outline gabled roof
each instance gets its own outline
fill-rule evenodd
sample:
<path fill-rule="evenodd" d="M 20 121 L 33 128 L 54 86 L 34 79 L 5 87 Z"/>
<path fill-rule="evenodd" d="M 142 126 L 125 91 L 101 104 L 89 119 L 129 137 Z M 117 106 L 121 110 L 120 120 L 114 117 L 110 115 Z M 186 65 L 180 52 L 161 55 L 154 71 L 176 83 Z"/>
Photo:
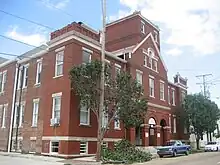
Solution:
<path fill-rule="evenodd" d="M 159 56 L 166 71 L 168 71 L 168 70 L 164 61 L 162 57 L 159 49 L 156 43 L 152 34 L 153 33 L 149 33 L 139 44 L 137 44 L 136 48 L 135 46 L 132 52 L 132 54 L 136 52 L 138 48 L 140 48 L 141 45 L 145 43 L 145 42 L 148 38 L 152 38 L 151 39 L 157 52 Z"/>

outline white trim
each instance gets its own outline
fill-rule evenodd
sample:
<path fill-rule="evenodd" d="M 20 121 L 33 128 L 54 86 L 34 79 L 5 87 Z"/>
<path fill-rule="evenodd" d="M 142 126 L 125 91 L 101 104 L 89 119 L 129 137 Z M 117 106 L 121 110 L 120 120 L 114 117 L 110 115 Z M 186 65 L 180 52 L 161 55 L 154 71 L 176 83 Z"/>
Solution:
<path fill-rule="evenodd" d="M 81 143 L 85 143 L 85 149 L 86 149 L 85 153 L 79 153 L 81 154 L 79 155 L 84 155 L 88 154 L 88 141 L 80 141 L 80 149 L 81 147 Z M 81 152 L 81 150 L 79 151 Z"/>
<path fill-rule="evenodd" d="M 111 53 L 117 56 L 120 55 L 127 53 L 131 53 L 133 49 L 136 45 L 134 45 L 120 49 L 116 50 L 112 52 Z"/>
<path fill-rule="evenodd" d="M 155 48 L 156 48 L 156 50 L 159 56 L 166 71 L 167 73 L 168 70 L 163 59 L 163 57 L 162 57 L 158 47 L 156 43 L 153 38 L 152 33 L 149 33 L 137 46 L 133 49 L 132 53 L 135 53 L 140 46 L 141 46 L 150 36 L 152 40 Z"/>
<path fill-rule="evenodd" d="M 158 57 L 156 57 L 153 49 L 151 48 L 147 48 L 151 50 L 149 51 L 152 51 L 154 54 L 154 56 L 150 56 L 148 52 L 148 51 L 145 50 L 147 49 L 142 49 L 143 54 L 144 54 L 153 59 L 157 61 L 158 61 Z"/>
<path fill-rule="evenodd" d="M 17 140 L 23 140 L 23 137 L 19 136 L 18 135 Z M 16 139 L 15 135 L 13 138 L 12 136 L 12 140 L 15 140 Z"/>
<path fill-rule="evenodd" d="M 17 63 L 21 64 L 22 63 L 26 62 L 32 59 L 32 58 L 36 58 L 36 57 L 42 56 L 42 55 L 46 54 L 48 52 L 48 49 L 44 49 L 44 50 L 38 52 L 38 53 L 33 54 L 33 55 L 29 56 L 26 58 L 26 57 L 23 57 L 24 59 L 21 60 L 17 60 Z M 22 59 L 22 56 L 21 56 Z M 42 48 L 43 49 L 43 48 Z"/>
<path fill-rule="evenodd" d="M 39 102 L 40 100 L 38 97 L 37 99 L 33 99 L 33 102 Z"/>
<path fill-rule="evenodd" d="M 39 62 L 42 62 L 43 58 L 43 57 L 39 59 L 38 58 L 37 63 Z"/>
<path fill-rule="evenodd" d="M 8 60 L 0 64 L 0 68 L 1 68 L 11 63 L 16 62 L 16 59 L 12 59 L 14 60 Z"/>
<path fill-rule="evenodd" d="M 110 63 L 110 61 L 106 59 L 104 61 L 108 63 L 109 65 Z"/>
<path fill-rule="evenodd" d="M 165 82 L 162 80 L 159 81 L 164 84 Z"/>
<path fill-rule="evenodd" d="M 62 96 L 62 92 L 58 92 L 60 93 L 56 93 L 52 94 L 52 97 L 55 97 Z"/>
<path fill-rule="evenodd" d="M 52 155 L 57 155 L 59 152 L 59 148 L 60 144 L 59 140 L 51 140 L 50 143 L 49 148 L 50 146 L 49 150 L 49 153 Z M 58 152 L 53 152 L 51 151 L 52 147 L 52 142 L 58 142 Z"/>
<path fill-rule="evenodd" d="M 121 68 L 121 65 L 120 65 L 116 63 L 115 62 L 115 67 Z"/>
<path fill-rule="evenodd" d="M 151 75 L 149 75 L 149 78 L 155 79 L 155 77 Z"/>
<path fill-rule="evenodd" d="M 56 154 L 46 153 L 42 152 L 41 154 L 47 156 L 51 156 L 49 155 L 53 156 L 54 154 L 54 156 L 63 157 L 77 157 L 81 154 Z M 83 154 L 83 156 L 95 156 L 95 154 Z"/>
<path fill-rule="evenodd" d="M 136 69 L 136 73 L 137 71 L 138 73 L 143 74 L 143 71 Z"/>
<path fill-rule="evenodd" d="M 31 142 L 32 141 L 36 141 L 37 139 L 37 137 L 30 137 Z"/>
<path fill-rule="evenodd" d="M 89 53 L 93 54 L 93 51 L 87 48 L 83 47 L 82 46 L 82 50 L 83 50 Z"/>
<path fill-rule="evenodd" d="M 42 139 L 43 140 L 59 141 L 91 141 L 96 142 L 97 140 L 97 138 L 95 137 L 81 137 L 65 136 L 43 136 Z M 110 142 L 116 142 L 121 140 L 123 139 L 117 138 L 104 138 L 103 141 Z"/>
<path fill-rule="evenodd" d="M 101 47 L 100 43 L 86 36 L 85 36 L 78 32 L 74 31 L 70 31 L 70 32 L 64 34 L 55 39 L 52 40 L 48 42 L 49 46 L 49 48 L 52 48 L 63 43 L 73 39 L 85 44 L 91 47 L 100 51 L 101 51 Z M 127 61 L 120 58 L 116 56 L 110 52 L 107 51 L 105 52 L 107 56 L 111 57 L 111 58 L 124 63 L 127 63 Z"/>
<path fill-rule="evenodd" d="M 62 47 L 55 49 L 55 51 L 56 53 L 62 51 L 64 51 L 65 47 L 64 45 L 63 47 Z"/>
<path fill-rule="evenodd" d="M 11 147 L 11 143 L 12 133 L 14 118 L 13 120 L 14 117 L 15 109 L 15 103 L 14 105 L 16 97 L 16 93 L 17 83 L 16 83 L 18 79 L 17 80 L 18 71 L 19 73 L 19 69 L 16 65 L 15 72 L 14 86 L 13 93 L 12 101 L 11 114 L 11 118 L 10 123 L 9 134 L 8 147 L 7 152 L 10 152 Z"/>
<path fill-rule="evenodd" d="M 169 107 L 156 104 L 149 102 L 148 101 L 148 105 L 154 107 L 163 109 L 167 110 L 171 110 L 171 108 Z"/>

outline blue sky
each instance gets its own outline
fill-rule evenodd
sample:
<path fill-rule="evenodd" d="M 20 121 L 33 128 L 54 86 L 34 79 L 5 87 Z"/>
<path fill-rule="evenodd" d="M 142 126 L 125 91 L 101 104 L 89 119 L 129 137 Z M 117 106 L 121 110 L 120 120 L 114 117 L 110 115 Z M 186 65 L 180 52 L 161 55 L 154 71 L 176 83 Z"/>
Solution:
<path fill-rule="evenodd" d="M 219 66 L 220 58 L 220 8 L 220 0 L 197 0 L 192 1 L 188 0 L 157 0 L 107 0 L 107 20 L 111 21 L 129 14 L 136 10 L 140 10 L 144 16 L 159 26 L 161 30 L 161 53 L 168 68 L 168 75 L 171 82 L 173 76 L 178 72 L 184 77 L 188 77 L 189 92 L 201 92 L 201 87 L 195 84 L 202 81 L 194 76 L 209 73 L 214 75 L 207 78 L 210 80 L 219 80 L 214 82 L 217 85 L 210 85 L 211 98 L 220 105 L 220 100 L 215 98 L 220 96 L 220 65 Z M 101 29 L 101 0 L 40 0 L 21 0 L 17 1 L 9 0 L 0 0 L 0 9 L 8 12 L 48 26 L 54 29 L 60 28 L 74 21 L 81 21 L 98 30 Z M 13 17 L 0 12 L 0 34 L 12 38 L 34 45 L 39 45 L 49 39 L 49 34 L 51 30 Z M 20 54 L 32 48 L 31 47 L 5 39 L 0 36 L 0 52 Z"/>

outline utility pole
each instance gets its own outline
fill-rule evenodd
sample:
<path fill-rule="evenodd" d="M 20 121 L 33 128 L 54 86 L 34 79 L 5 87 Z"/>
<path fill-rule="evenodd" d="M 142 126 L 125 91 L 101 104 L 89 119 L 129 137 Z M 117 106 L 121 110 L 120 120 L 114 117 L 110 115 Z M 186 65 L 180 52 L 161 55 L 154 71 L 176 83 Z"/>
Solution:
<path fill-rule="evenodd" d="M 207 87 L 208 83 L 206 81 L 206 77 L 211 76 L 213 75 L 211 74 L 202 74 L 204 75 L 199 75 L 195 77 L 200 78 L 202 77 L 202 83 L 197 83 L 197 85 L 203 85 L 203 94 L 206 98 L 207 96 Z"/>
<path fill-rule="evenodd" d="M 104 72 L 105 68 L 105 40 L 106 22 L 106 0 L 101 0 L 102 4 L 102 19 L 103 27 L 101 37 L 101 47 L 102 45 L 101 53 L 101 61 L 102 65 L 100 81 L 100 99 L 98 115 L 98 127 L 97 142 L 97 146 L 96 161 L 99 162 L 100 162 L 101 158 L 101 150 L 102 136 L 102 119 L 104 107 L 104 92 L 105 76 Z"/>

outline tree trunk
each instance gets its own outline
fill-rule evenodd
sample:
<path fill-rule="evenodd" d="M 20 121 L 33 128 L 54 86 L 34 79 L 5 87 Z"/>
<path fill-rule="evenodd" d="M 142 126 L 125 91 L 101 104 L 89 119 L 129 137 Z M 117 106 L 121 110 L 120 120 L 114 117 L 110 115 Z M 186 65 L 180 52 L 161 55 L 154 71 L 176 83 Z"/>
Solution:
<path fill-rule="evenodd" d="M 198 151 L 200 148 L 200 144 L 199 143 L 200 141 L 199 140 L 201 139 L 197 138 L 196 139 L 196 147 Z"/>
<path fill-rule="evenodd" d="M 210 132 L 209 134 L 210 138 L 210 143 L 212 140 L 212 133 Z"/>
<path fill-rule="evenodd" d="M 209 140 L 208 130 L 206 134 L 207 136 L 207 142 L 208 144 Z"/>
<path fill-rule="evenodd" d="M 98 127 L 97 138 L 97 145 L 96 160 L 98 162 L 100 162 L 101 158 L 101 145 L 102 141 L 101 132 L 101 123 L 98 123 Z"/>

